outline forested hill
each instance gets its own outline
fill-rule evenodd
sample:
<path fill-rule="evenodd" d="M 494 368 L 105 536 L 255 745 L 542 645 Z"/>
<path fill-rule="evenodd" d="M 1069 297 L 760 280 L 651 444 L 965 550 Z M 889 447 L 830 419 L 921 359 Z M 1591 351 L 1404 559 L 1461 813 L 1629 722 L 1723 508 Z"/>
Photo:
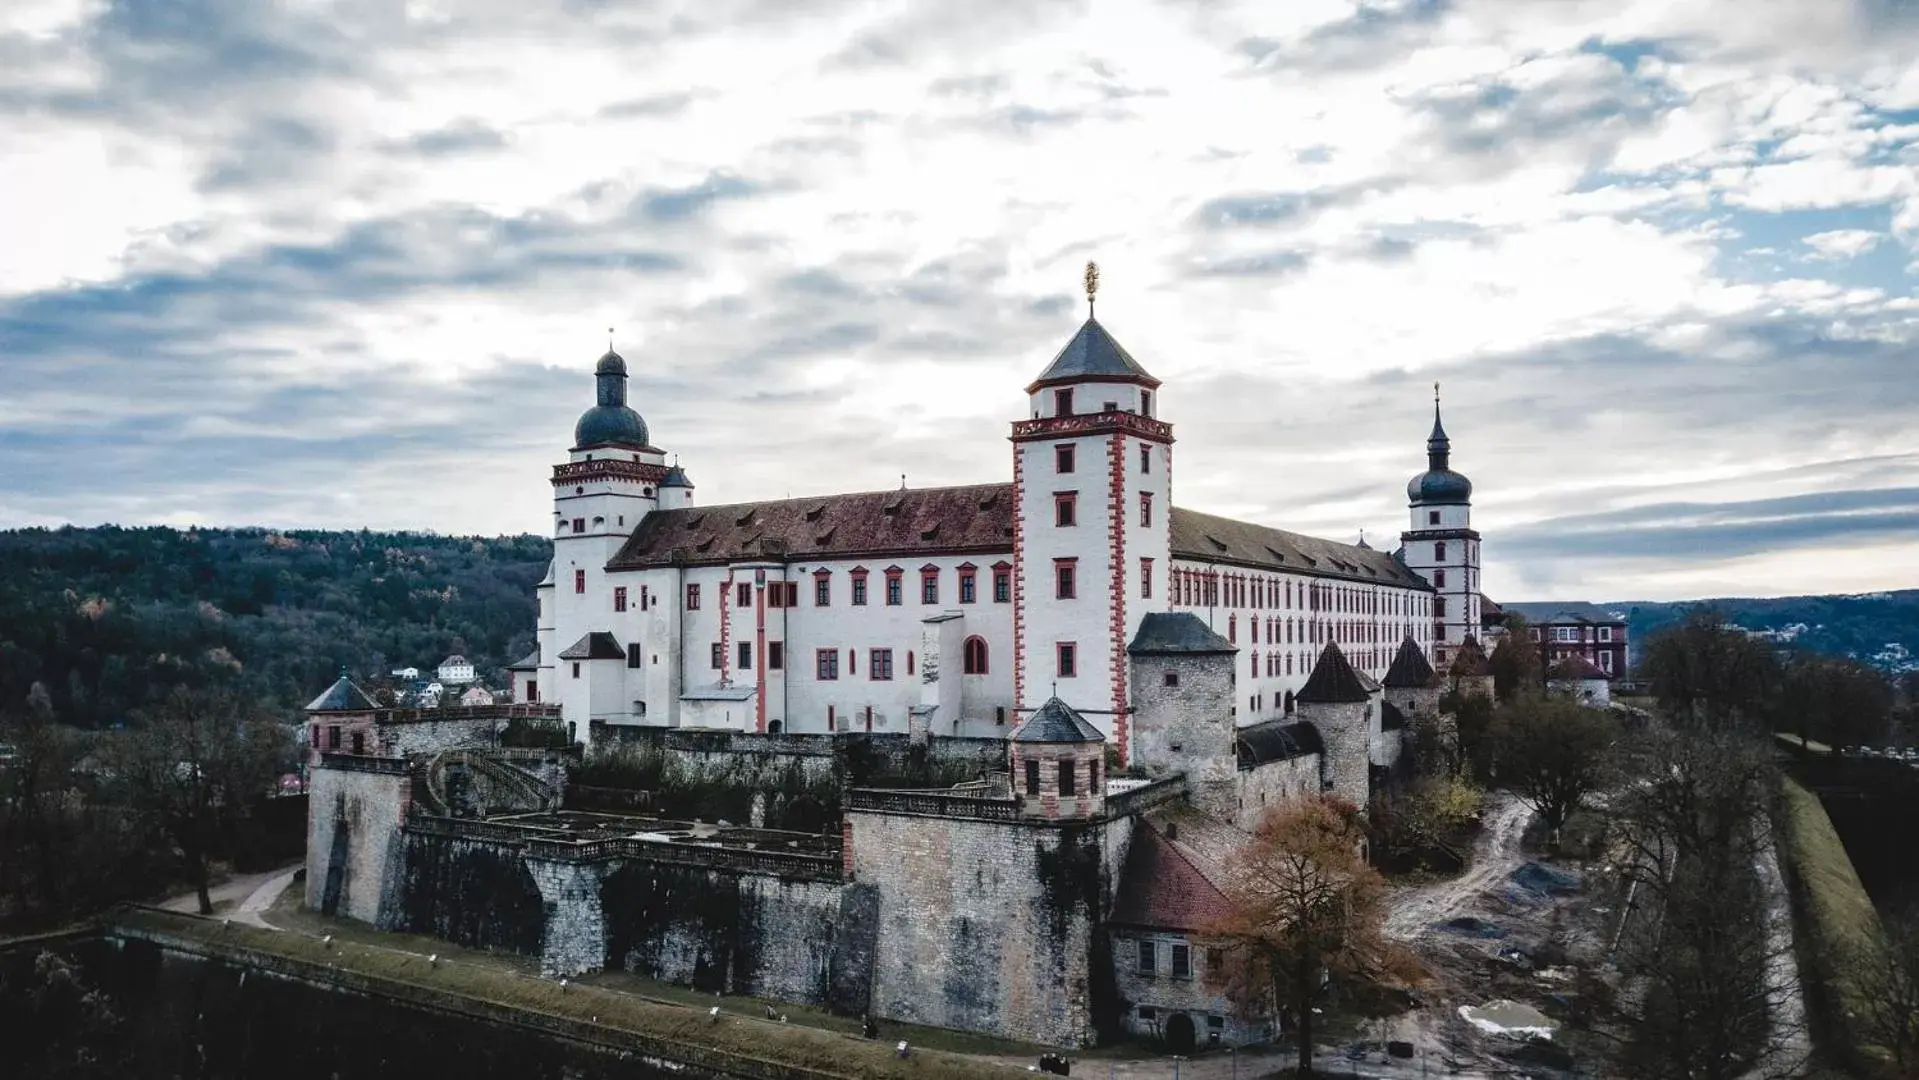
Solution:
<path fill-rule="evenodd" d="M 473 659 L 486 685 L 500 687 L 503 667 L 532 649 L 537 608 L 533 592 L 551 556 L 550 541 L 537 536 L 456 537 L 414 533 L 108 527 L 0 531 L 0 709 L 23 702 L 34 680 L 47 684 L 61 719 L 84 726 L 110 725 L 174 683 L 232 680 L 290 718 L 346 667 L 362 678 L 400 666 L 430 669 L 451 652 Z"/>
<path fill-rule="evenodd" d="M 1642 644 L 1651 633 L 1680 621 L 1691 607 L 1707 606 L 1717 609 L 1729 623 L 1763 634 L 1783 647 L 1836 656 L 1849 656 L 1891 672 L 1919 669 L 1919 588 L 1887 592 L 1771 598 L 1721 598 L 1681 602 L 1619 601 L 1597 605 L 1627 617 L 1630 641 Z"/>

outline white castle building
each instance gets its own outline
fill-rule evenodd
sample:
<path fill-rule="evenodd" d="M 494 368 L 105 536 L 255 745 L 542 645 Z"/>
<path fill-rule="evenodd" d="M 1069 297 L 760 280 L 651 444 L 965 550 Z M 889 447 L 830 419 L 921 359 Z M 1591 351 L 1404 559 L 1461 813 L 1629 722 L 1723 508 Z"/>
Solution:
<path fill-rule="evenodd" d="M 645 421 L 627 404 L 625 360 L 610 349 L 597 363 L 598 402 L 579 418 L 568 460 L 554 467 L 554 560 L 539 590 L 538 651 L 514 666 L 515 700 L 558 701 L 568 721 L 588 725 L 645 725 L 794 733 L 926 731 L 938 735 L 999 736 L 1057 693 L 1130 757 L 1128 644 L 1148 612 L 1191 612 L 1237 648 L 1235 721 L 1242 726 L 1286 716 L 1326 642 L 1336 642 L 1362 677 L 1380 680 L 1406 638 L 1444 665 L 1448 647 L 1477 629 L 1479 539 L 1469 522 L 1470 482 L 1448 468 L 1449 443 L 1435 413 L 1428 469 L 1409 484 L 1411 527 L 1398 554 L 1182 509 L 1172 504 L 1174 426 L 1161 418 L 1160 383 L 1091 316 L 1028 388 L 1025 412 L 1011 424 L 1011 482 L 696 506 L 692 481 L 653 444 Z"/>

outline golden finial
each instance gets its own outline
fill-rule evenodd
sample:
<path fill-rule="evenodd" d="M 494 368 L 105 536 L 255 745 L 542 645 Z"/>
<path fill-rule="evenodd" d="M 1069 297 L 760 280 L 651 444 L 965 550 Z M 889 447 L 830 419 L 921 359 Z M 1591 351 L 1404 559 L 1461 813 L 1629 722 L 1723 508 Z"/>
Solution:
<path fill-rule="evenodd" d="M 1099 284 L 1099 271 L 1096 262 L 1088 261 L 1085 268 L 1083 278 L 1085 290 L 1089 306 L 1089 318 L 1092 317 L 1096 295 Z"/>

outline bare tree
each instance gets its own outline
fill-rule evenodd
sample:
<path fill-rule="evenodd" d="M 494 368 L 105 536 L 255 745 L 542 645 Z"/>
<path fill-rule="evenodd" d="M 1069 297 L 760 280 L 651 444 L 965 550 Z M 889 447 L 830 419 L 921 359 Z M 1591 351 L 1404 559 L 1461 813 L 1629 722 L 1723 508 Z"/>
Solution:
<path fill-rule="evenodd" d="M 1314 1002 L 1325 978 L 1360 977 L 1379 971 L 1394 957 L 1382 934 L 1384 881 L 1363 858 L 1364 833 L 1357 808 L 1336 798 L 1322 797 L 1291 802 L 1270 812 L 1231 864 L 1230 913 L 1206 929 L 1206 937 L 1225 951 L 1227 962 L 1208 976 L 1247 1012 L 1257 1015 L 1276 1002 L 1293 1018 L 1298 1044 L 1298 1076 L 1312 1076 Z"/>
<path fill-rule="evenodd" d="M 1728 625 L 1716 609 L 1695 607 L 1680 624 L 1656 632 L 1647 642 L 1640 667 L 1660 705 L 1676 723 L 1718 731 L 1755 726 L 1764 723 L 1775 702 L 1780 664 L 1769 646 Z"/>
<path fill-rule="evenodd" d="M 208 861 L 225 831 L 273 782 L 275 770 L 286 749 L 287 733 L 230 691 L 180 688 L 168 695 L 160 705 L 143 716 L 141 725 L 118 739 L 112 753 L 113 767 L 133 808 L 174 843 L 197 892 L 201 914 L 211 914 Z"/>
<path fill-rule="evenodd" d="M 1919 909 L 1910 909 L 1885 921 L 1885 936 L 1860 948 L 1851 965 L 1851 982 L 1855 991 L 1856 1017 L 1861 1035 L 1884 1051 L 1891 1060 L 1895 1078 L 1919 1077 Z"/>

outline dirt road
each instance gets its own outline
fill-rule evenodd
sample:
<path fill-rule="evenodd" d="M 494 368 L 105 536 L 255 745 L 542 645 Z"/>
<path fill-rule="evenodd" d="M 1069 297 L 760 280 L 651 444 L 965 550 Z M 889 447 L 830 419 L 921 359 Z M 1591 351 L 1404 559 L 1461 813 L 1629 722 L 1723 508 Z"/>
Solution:
<path fill-rule="evenodd" d="M 1534 813 L 1532 808 L 1509 793 L 1501 792 L 1494 795 L 1486 815 L 1486 827 L 1476 843 L 1469 868 L 1457 878 L 1404 891 L 1391 898 L 1385 930 L 1389 937 L 1404 941 L 1416 940 L 1435 924 L 1457 915 L 1478 897 L 1514 871 L 1523 862 L 1519 843 Z"/>

